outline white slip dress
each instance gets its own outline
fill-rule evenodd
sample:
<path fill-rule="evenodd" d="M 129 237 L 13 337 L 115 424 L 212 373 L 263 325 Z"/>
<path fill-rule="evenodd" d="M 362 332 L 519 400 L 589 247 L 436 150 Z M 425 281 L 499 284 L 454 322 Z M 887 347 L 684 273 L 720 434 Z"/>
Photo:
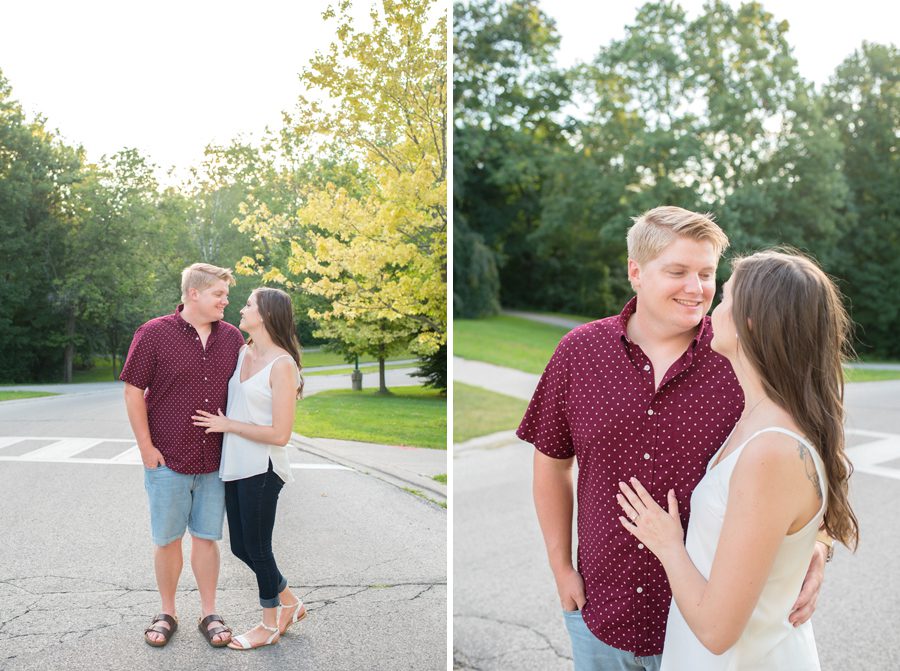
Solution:
<path fill-rule="evenodd" d="M 817 451 L 802 436 L 781 427 L 768 427 L 755 433 L 718 464 L 712 467 L 725 444 L 710 461 L 705 475 L 694 490 L 691 499 L 691 514 L 686 541 L 686 549 L 695 566 L 705 578 L 709 578 L 724 519 L 732 473 L 743 449 L 752 439 L 764 432 L 777 432 L 793 437 L 809 449 L 822 487 L 823 501 L 817 514 L 800 530 L 784 537 L 759 599 L 743 632 L 735 645 L 720 655 L 715 655 L 705 648 L 689 627 L 673 598 L 669 613 L 660 671 L 818 671 L 820 667 L 811 621 L 795 628 L 788 620 L 789 613 L 798 596 L 813 554 L 817 533 L 823 518 L 827 501 L 827 491 L 824 465 Z"/>
<path fill-rule="evenodd" d="M 250 440 L 234 433 L 224 433 L 219 473 L 220 479 L 227 482 L 265 473 L 271 460 L 274 472 L 286 483 L 294 481 L 286 447 L 266 444 Z M 247 345 L 241 351 L 233 374 L 229 381 L 228 390 L 227 415 L 230 419 L 262 426 L 272 426 L 272 391 L 269 382 L 271 366 L 280 359 L 291 355 L 285 354 L 275 358 L 259 371 L 241 383 L 240 378 L 243 360 L 247 350 Z M 299 385 L 299 370 L 297 374 Z"/>

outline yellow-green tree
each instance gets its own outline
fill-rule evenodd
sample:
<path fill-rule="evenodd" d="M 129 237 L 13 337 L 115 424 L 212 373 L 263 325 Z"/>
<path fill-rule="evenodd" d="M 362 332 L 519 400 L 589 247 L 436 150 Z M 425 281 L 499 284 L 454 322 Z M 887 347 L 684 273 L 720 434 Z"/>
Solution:
<path fill-rule="evenodd" d="M 261 241 L 289 237 L 291 254 L 282 266 L 272 266 L 247 257 L 242 267 L 271 281 L 282 281 L 326 299 L 329 307 L 309 311 L 319 324 L 319 334 L 341 341 L 349 352 L 368 353 L 381 357 L 390 349 L 407 344 L 422 357 L 434 354 L 446 340 L 446 168 L 447 105 L 446 100 L 446 19 L 439 3 L 432 0 L 384 0 L 381 10 L 371 10 L 371 27 L 358 31 L 350 13 L 350 1 L 344 0 L 324 13 L 325 20 L 335 22 L 337 39 L 326 53 L 318 52 L 300 76 L 305 89 L 287 131 L 318 146 L 323 158 L 339 153 L 357 160 L 363 175 L 351 186 L 328 183 L 308 189 L 297 212 L 279 216 L 260 203 L 251 204 L 242 223 Z"/>

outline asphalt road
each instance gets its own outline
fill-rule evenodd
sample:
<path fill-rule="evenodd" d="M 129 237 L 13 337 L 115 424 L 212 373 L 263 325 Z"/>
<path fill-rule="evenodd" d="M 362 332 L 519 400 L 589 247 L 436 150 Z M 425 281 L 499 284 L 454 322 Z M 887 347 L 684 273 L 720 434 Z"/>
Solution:
<path fill-rule="evenodd" d="M 159 608 L 152 566 L 152 551 L 142 469 L 124 451 L 133 444 L 119 384 L 79 390 L 86 393 L 0 403 L 0 530 L 0 670 L 89 669 L 309 669 L 341 671 L 355 669 L 445 669 L 447 660 L 446 511 L 385 481 L 300 450 L 291 451 L 296 481 L 282 490 L 274 541 L 279 567 L 308 607 L 310 617 L 292 628 L 278 645 L 247 653 L 209 647 L 195 628 L 200 609 L 194 580 L 186 561 L 177 601 L 181 626 L 166 649 L 154 649 L 143 643 L 142 632 Z M 260 618 L 254 579 L 248 569 L 230 554 L 225 527 L 218 610 L 238 634 L 254 625 Z M 95 439 L 89 450 L 80 450 L 79 437 Z"/>
<path fill-rule="evenodd" d="M 533 449 L 530 445 L 501 436 L 454 450 L 453 638 L 455 668 L 490 670 L 531 669 L 545 671 L 572 669 L 571 649 L 532 503 L 531 492 L 531 464 Z M 858 468 L 851 481 L 852 501 L 861 525 L 861 544 L 856 555 L 838 546 L 834 561 L 827 568 L 825 585 L 813 620 L 822 668 L 849 671 L 868 669 L 900 669 L 900 562 L 900 404 L 900 381 L 850 385 L 847 391 L 849 455 Z"/>

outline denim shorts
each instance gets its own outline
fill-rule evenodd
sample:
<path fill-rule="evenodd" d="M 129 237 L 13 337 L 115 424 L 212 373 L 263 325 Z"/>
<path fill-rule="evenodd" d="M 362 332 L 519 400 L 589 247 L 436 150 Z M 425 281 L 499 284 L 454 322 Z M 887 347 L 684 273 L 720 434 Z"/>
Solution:
<path fill-rule="evenodd" d="M 658 671 L 661 663 L 661 655 L 639 657 L 630 652 L 617 649 L 603 642 L 589 630 L 583 619 L 581 611 L 563 611 L 564 620 L 571 639 L 575 671 Z"/>
<path fill-rule="evenodd" d="M 144 481 L 149 500 L 152 539 L 155 545 L 163 546 L 182 538 L 187 528 L 196 539 L 221 540 L 223 533 L 224 509 L 224 484 L 220 479 L 217 471 L 207 474 L 189 475 L 178 473 L 162 465 L 154 469 L 144 468 Z"/>

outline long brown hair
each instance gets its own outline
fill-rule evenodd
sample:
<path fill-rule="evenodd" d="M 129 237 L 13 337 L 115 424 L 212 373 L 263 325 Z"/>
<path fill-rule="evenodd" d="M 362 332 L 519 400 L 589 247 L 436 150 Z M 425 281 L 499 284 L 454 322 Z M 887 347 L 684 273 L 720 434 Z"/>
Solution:
<path fill-rule="evenodd" d="M 292 357 L 297 365 L 298 371 L 302 371 L 301 356 L 301 347 L 296 334 L 291 300 L 289 295 L 280 289 L 265 287 L 256 289 L 252 292 L 256 297 L 257 308 L 267 332 L 275 344 L 288 352 Z M 297 389 L 297 398 L 301 398 L 304 385 L 303 378 L 300 374 L 300 383 Z M 252 343 L 252 338 L 248 341 Z"/>
<path fill-rule="evenodd" d="M 818 449 L 826 469 L 828 494 L 824 525 L 830 536 L 855 549 L 858 543 L 858 522 L 848 500 L 848 481 L 853 469 L 845 454 L 843 394 L 844 390 L 843 362 L 852 352 L 849 342 L 851 323 L 838 288 L 813 260 L 792 249 L 765 251 L 733 260 L 732 293 L 732 317 L 743 351 L 761 377 L 766 394 L 793 417 L 804 434 Z"/>

